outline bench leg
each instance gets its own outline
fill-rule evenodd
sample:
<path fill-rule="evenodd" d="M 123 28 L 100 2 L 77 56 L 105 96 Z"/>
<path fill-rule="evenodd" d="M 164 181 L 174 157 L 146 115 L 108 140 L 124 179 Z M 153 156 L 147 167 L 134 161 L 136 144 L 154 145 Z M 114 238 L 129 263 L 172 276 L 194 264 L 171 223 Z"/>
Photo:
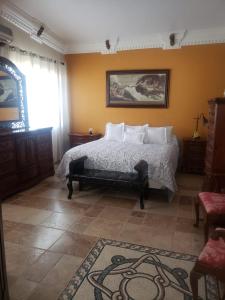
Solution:
<path fill-rule="evenodd" d="M 73 190 L 72 179 L 69 178 L 67 185 L 69 193 L 68 195 L 68 199 L 71 199 L 73 192 Z"/>
<path fill-rule="evenodd" d="M 82 191 L 83 189 L 83 185 L 81 179 L 79 182 L 79 188 L 78 186 L 79 191 Z"/>
<path fill-rule="evenodd" d="M 140 190 L 140 209 L 144 209 L 144 200 L 145 190 L 146 189 L 142 188 Z"/>

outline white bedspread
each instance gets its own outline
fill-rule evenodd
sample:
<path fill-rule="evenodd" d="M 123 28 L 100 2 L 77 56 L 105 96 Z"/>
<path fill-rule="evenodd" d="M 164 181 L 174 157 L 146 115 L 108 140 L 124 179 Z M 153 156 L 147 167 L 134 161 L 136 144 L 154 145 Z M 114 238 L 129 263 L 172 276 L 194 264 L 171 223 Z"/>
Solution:
<path fill-rule="evenodd" d="M 142 158 L 149 164 L 149 178 L 157 182 L 166 187 L 173 192 L 176 190 L 175 174 L 176 170 L 179 150 L 176 138 L 174 138 L 173 143 L 165 145 L 147 144 L 134 144 L 110 141 L 108 141 L 103 138 L 102 139 L 78 146 L 71 149 L 65 153 L 59 166 L 56 172 L 57 176 L 64 177 L 69 173 L 69 164 L 71 160 L 76 159 L 87 154 L 88 158 L 85 162 L 85 167 L 92 169 L 111 170 L 125 172 L 135 172 L 134 167 Z"/>

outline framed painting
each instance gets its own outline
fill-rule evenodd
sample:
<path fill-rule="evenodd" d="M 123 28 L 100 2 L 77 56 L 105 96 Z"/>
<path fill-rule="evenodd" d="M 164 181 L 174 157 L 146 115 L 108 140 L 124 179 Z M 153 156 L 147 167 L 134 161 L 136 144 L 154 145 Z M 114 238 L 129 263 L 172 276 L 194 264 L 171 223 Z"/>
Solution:
<path fill-rule="evenodd" d="M 17 107 L 18 107 L 18 88 L 16 80 L 12 79 L 10 76 L 5 76 L 5 73 L 1 72 L 0 75 L 0 108 Z"/>
<path fill-rule="evenodd" d="M 106 71 L 106 107 L 138 107 L 142 108 L 146 107 L 157 108 L 167 108 L 168 106 L 169 79 L 170 71 L 169 70 L 157 70 L 137 70 L 115 71 Z"/>

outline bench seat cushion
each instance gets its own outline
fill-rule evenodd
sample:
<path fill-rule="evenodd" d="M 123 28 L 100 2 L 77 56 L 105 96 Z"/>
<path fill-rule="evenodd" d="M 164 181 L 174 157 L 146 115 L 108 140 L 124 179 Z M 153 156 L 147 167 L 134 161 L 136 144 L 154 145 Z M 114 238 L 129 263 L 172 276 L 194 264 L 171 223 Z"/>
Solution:
<path fill-rule="evenodd" d="M 75 179 L 77 178 L 82 179 L 90 179 L 94 180 L 95 179 L 101 181 L 99 180 L 106 181 L 112 181 L 117 182 L 115 181 L 122 182 L 134 182 L 138 180 L 138 173 L 126 173 L 115 171 L 110 171 L 90 169 L 85 169 L 79 174 L 75 174 L 71 176 Z"/>

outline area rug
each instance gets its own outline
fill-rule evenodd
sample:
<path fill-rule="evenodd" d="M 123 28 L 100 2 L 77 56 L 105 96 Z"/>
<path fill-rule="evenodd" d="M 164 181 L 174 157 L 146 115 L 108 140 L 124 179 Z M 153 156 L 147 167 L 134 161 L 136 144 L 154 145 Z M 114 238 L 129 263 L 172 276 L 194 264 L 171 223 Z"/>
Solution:
<path fill-rule="evenodd" d="M 197 257 L 191 255 L 162 250 L 124 242 L 105 239 L 100 239 L 92 249 L 65 289 L 59 297 L 60 300 L 129 300 L 159 300 L 163 299 L 170 300 L 192 300 L 192 295 L 189 280 L 189 274 Z M 207 276 L 199 280 L 199 295 L 201 300 L 217 300 L 217 285 L 213 278 Z"/>

